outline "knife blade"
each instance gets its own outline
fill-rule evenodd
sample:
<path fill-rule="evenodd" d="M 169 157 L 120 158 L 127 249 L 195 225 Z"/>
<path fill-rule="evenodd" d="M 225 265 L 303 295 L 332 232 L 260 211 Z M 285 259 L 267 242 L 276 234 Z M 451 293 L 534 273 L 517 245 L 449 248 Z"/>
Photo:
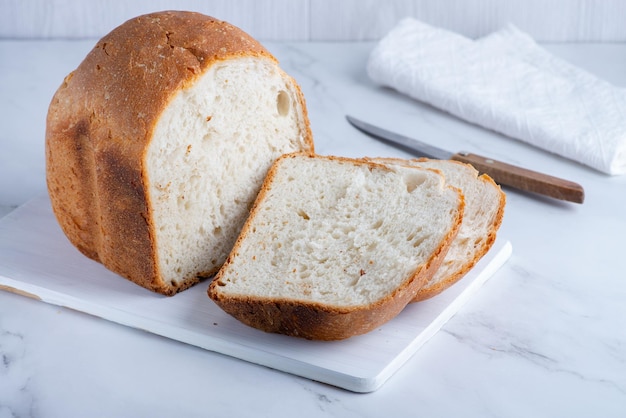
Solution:
<path fill-rule="evenodd" d="M 488 175 L 497 183 L 521 190 L 551 197 L 556 199 L 578 203 L 584 203 L 584 190 L 582 186 L 574 182 L 542 173 L 526 169 L 472 153 L 462 152 L 453 153 L 415 139 L 381 128 L 347 115 L 346 118 L 350 124 L 362 132 L 374 138 L 409 151 L 418 156 L 434 159 L 454 160 L 470 164 L 480 172 Z"/>

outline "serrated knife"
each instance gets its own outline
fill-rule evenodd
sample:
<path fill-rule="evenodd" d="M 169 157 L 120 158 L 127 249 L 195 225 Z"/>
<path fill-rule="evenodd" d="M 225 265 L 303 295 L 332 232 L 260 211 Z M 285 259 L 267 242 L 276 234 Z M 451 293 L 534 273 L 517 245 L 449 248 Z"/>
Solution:
<path fill-rule="evenodd" d="M 466 152 L 452 153 L 421 141 L 392 132 L 370 124 L 348 115 L 346 117 L 349 123 L 359 130 L 374 138 L 399 147 L 421 157 L 448 160 L 454 160 L 470 164 L 480 172 L 488 175 L 499 184 L 525 191 L 539 194 L 566 201 L 577 203 L 584 203 L 584 190 L 582 186 L 576 183 L 542 173 L 526 169 L 489 158 Z"/>

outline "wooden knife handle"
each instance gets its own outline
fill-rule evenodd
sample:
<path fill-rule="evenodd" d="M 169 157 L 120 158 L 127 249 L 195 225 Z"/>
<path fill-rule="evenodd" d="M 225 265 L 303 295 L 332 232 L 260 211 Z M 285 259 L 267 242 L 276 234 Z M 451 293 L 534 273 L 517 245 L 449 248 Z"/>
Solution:
<path fill-rule="evenodd" d="M 584 190 L 582 186 L 573 182 L 541 173 L 508 164 L 478 155 L 469 153 L 456 153 L 451 159 L 471 164 L 481 173 L 488 174 L 495 182 L 511 187 L 552 197 L 558 199 L 578 203 L 583 203 L 584 199 Z"/>

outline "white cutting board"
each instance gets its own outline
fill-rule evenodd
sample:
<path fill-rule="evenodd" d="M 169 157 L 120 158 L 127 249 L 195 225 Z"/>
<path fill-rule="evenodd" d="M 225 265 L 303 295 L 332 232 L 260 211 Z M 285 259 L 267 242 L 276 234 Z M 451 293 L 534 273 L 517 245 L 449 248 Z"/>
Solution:
<path fill-rule="evenodd" d="M 53 215 L 48 197 L 43 196 L 34 199 L 0 220 L 0 289 L 26 295 L 52 304 L 71 308 L 121 324 L 140 329 L 216 352 L 357 392 L 375 391 L 448 320 L 511 255 L 512 249 L 510 242 L 499 238 L 489 253 L 459 282 L 435 298 L 410 305 L 397 317 L 383 326 L 367 334 L 336 342 L 318 342 L 262 332 L 242 324 L 219 309 L 206 295 L 208 282 L 203 282 L 173 297 L 157 295 L 120 277 L 79 253 L 64 236 Z"/>

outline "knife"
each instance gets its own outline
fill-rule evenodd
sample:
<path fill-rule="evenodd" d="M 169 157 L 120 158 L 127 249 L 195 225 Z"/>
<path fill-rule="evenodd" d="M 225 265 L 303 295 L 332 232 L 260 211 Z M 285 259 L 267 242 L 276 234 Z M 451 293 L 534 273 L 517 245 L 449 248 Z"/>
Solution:
<path fill-rule="evenodd" d="M 379 140 L 402 148 L 422 157 L 446 160 L 454 160 L 470 164 L 480 172 L 488 175 L 499 184 L 525 191 L 539 194 L 562 200 L 578 203 L 584 203 L 584 190 L 581 185 L 567 180 L 512 165 L 486 157 L 466 152 L 452 153 L 429 144 L 381 128 L 347 115 L 346 117 L 349 123 L 359 130 Z"/>

